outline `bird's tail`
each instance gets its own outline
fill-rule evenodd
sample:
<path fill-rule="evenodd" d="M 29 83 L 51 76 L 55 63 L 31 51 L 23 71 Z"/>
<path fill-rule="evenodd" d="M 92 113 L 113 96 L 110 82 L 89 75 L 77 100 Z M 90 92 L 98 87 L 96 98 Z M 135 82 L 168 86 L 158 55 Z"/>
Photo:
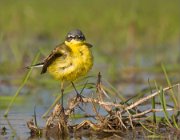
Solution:
<path fill-rule="evenodd" d="M 43 67 L 44 63 L 45 62 L 40 62 L 42 63 L 39 63 L 25 67 L 28 69 L 30 69 L 36 67 Z"/>

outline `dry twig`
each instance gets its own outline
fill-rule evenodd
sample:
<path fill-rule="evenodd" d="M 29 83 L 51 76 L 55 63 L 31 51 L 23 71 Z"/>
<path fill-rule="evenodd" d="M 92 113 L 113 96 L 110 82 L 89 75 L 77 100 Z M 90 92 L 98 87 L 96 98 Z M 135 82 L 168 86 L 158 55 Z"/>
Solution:
<path fill-rule="evenodd" d="M 157 91 L 150 95 L 140 99 L 136 102 L 131 104 L 131 105 L 125 108 L 125 110 L 128 110 L 133 108 L 137 106 L 150 99 L 157 95 L 162 91 L 160 90 Z M 179 84 L 177 84 L 170 87 L 167 87 L 162 89 L 163 91 L 164 92 L 169 90 L 177 86 L 179 86 Z"/>

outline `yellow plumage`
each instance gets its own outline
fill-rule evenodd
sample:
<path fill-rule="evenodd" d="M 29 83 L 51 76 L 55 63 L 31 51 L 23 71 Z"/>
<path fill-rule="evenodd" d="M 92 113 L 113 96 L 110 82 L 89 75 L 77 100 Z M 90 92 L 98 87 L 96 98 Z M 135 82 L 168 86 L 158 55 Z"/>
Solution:
<path fill-rule="evenodd" d="M 92 68 L 93 62 L 93 57 L 91 52 L 90 49 L 92 46 L 91 44 L 87 43 L 84 35 L 80 30 L 76 29 L 77 30 L 73 30 L 66 35 L 66 38 L 64 42 L 56 47 L 44 61 L 40 63 L 34 65 L 30 67 L 42 67 L 42 69 L 41 74 L 46 73 L 47 70 L 54 78 L 61 81 L 62 104 L 62 108 L 63 106 L 63 95 L 64 89 L 63 85 L 64 81 L 70 81 L 72 84 L 75 89 L 75 87 L 73 81 L 80 77 L 81 76 L 85 75 Z M 77 96 L 82 96 L 77 92 L 76 90 Z"/>
<path fill-rule="evenodd" d="M 93 62 L 93 57 L 91 52 L 90 49 L 92 46 L 91 44 L 87 43 L 84 35 L 80 30 L 76 29 L 68 33 L 64 42 L 56 47 L 44 61 L 40 63 L 34 65 L 30 67 L 38 67 L 42 66 L 42 69 L 41 74 L 46 73 L 46 71 L 47 71 L 58 80 L 60 80 L 63 86 L 63 81 L 69 81 L 73 82 L 75 80 L 79 77 L 84 75 L 92 68 Z"/>
<path fill-rule="evenodd" d="M 64 56 L 56 58 L 48 67 L 47 69 L 49 73 L 55 77 L 57 79 L 63 81 L 73 81 L 79 77 L 85 75 L 92 67 L 93 63 L 93 59 L 92 54 L 89 48 L 88 44 L 83 41 L 79 41 L 73 40 L 70 42 L 65 41 L 65 45 L 68 47 L 69 47 L 66 51 L 66 55 L 67 56 L 63 57 Z M 61 47 L 58 49 L 62 49 Z M 70 51 L 67 51 L 68 50 Z"/>

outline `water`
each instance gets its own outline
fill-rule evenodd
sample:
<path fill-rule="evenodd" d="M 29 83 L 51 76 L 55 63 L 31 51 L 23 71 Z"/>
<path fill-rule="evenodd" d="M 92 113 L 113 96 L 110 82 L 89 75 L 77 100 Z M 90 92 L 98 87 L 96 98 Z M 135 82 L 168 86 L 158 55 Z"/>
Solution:
<path fill-rule="evenodd" d="M 25 112 L 21 111 L 23 112 L 16 111 L 18 112 L 13 112 L 8 115 L 8 118 L 4 118 L 1 114 L 0 118 L 0 121 L 1 127 L 5 127 L 6 129 L 6 133 L 8 133 L 3 136 L 4 135 L 0 135 L 0 138 L 3 139 L 28 139 L 30 136 L 30 132 L 28 128 L 27 127 L 26 122 L 30 120 L 31 118 L 32 120 L 32 112 Z M 39 114 L 37 117 L 38 119 L 38 124 L 41 126 L 43 126 L 44 121 L 41 119 L 40 118 Z M 1 112 L 2 115 L 3 113 Z"/>

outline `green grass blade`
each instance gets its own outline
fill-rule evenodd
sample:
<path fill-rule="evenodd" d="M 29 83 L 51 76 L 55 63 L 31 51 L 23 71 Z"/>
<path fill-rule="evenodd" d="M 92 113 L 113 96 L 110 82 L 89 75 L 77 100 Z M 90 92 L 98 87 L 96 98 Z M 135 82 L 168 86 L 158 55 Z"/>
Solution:
<path fill-rule="evenodd" d="M 155 109 L 156 108 L 155 97 L 152 98 L 152 104 L 151 102 L 152 106 L 152 109 Z M 153 112 L 153 122 L 156 123 L 156 114 L 157 113 Z M 152 95 L 153 91 L 152 93 L 152 87 L 151 87 L 149 79 L 148 78 L 148 82 L 150 89 Z"/>
<path fill-rule="evenodd" d="M 17 134 L 16 129 L 13 128 L 13 126 L 8 119 L 9 118 L 4 119 L 6 120 L 9 127 L 11 131 L 11 137 L 15 139 L 17 138 Z"/>
<path fill-rule="evenodd" d="M 150 132 L 148 133 L 156 134 L 156 133 L 147 128 L 147 127 L 140 122 L 141 126 L 147 131 Z"/>
<path fill-rule="evenodd" d="M 106 84 L 112 89 L 109 89 L 104 86 L 103 89 L 104 87 L 106 91 L 112 94 L 115 93 L 116 96 L 118 96 L 118 98 L 122 100 L 124 103 L 126 100 L 127 99 L 120 94 L 119 93 L 116 88 L 112 87 L 114 86 L 104 78 L 102 78 L 104 82 L 105 80 Z"/>
<path fill-rule="evenodd" d="M 162 69 L 166 78 L 167 84 L 168 82 L 168 86 L 171 87 L 172 85 L 168 77 L 166 69 L 164 65 L 162 63 L 161 65 Z M 170 95 L 171 98 L 175 105 L 175 107 L 178 107 L 178 103 L 174 94 L 173 89 L 170 89 L 171 94 Z"/>
<path fill-rule="evenodd" d="M 161 86 L 160 91 L 161 91 L 159 95 L 160 99 L 161 105 L 163 109 L 165 119 L 170 127 L 173 127 L 169 119 L 169 113 L 167 111 L 166 99 L 164 93 L 163 89 L 162 88 Z"/>
<path fill-rule="evenodd" d="M 178 130 L 179 128 L 179 127 L 177 123 L 174 115 L 172 115 L 172 120 L 174 125 Z"/>
<path fill-rule="evenodd" d="M 42 118 L 46 118 L 46 117 L 53 108 L 54 106 L 55 108 L 55 105 L 59 102 L 62 97 L 62 94 L 59 94 L 56 98 L 52 105 L 48 108 L 48 109 L 42 116 Z M 64 91 L 64 96 L 66 94 Z"/>
<path fill-rule="evenodd" d="M 32 69 L 29 69 L 29 70 L 26 74 L 21 84 L 14 95 L 7 108 L 4 114 L 4 117 L 7 117 L 10 110 L 16 98 L 19 94 L 21 90 L 24 86 L 29 78 L 32 71 Z M 39 57 L 40 53 L 38 52 L 35 57 L 32 64 L 35 64 Z"/>

